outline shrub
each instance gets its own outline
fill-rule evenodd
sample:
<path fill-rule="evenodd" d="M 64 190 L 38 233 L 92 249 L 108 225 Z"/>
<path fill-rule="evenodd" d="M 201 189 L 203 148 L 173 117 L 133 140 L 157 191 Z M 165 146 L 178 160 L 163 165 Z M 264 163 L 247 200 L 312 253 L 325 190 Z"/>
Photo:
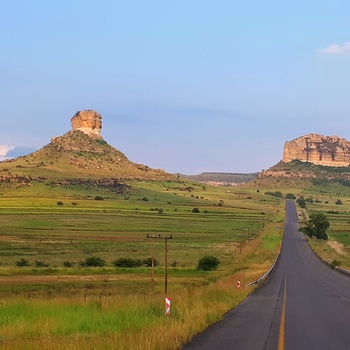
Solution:
<path fill-rule="evenodd" d="M 342 205 L 342 201 L 339 199 L 334 203 L 337 205 Z"/>
<path fill-rule="evenodd" d="M 268 195 L 273 196 L 279 198 L 283 198 L 283 196 L 281 192 L 279 191 L 274 191 L 276 192 L 271 191 L 267 191 L 266 190 L 265 195 Z"/>
<path fill-rule="evenodd" d="M 63 264 L 64 267 L 69 268 L 74 266 L 75 264 L 75 263 L 68 261 L 64 261 Z"/>
<path fill-rule="evenodd" d="M 21 267 L 29 266 L 29 261 L 27 259 L 21 258 L 20 260 L 16 261 L 16 266 Z"/>
<path fill-rule="evenodd" d="M 107 145 L 107 142 L 105 140 L 101 140 L 97 139 L 96 142 L 101 145 Z"/>
<path fill-rule="evenodd" d="M 192 211 L 192 213 L 199 213 L 200 212 L 199 208 L 195 207 L 197 208 L 193 208 Z"/>
<path fill-rule="evenodd" d="M 306 208 L 306 202 L 304 198 L 305 197 L 301 197 L 296 200 L 297 204 L 301 207 L 299 208 Z"/>
<path fill-rule="evenodd" d="M 205 255 L 204 257 L 200 258 L 198 262 L 197 269 L 200 270 L 209 271 L 217 269 L 220 263 L 219 259 L 217 257 L 210 255 Z"/>
<path fill-rule="evenodd" d="M 169 265 L 172 267 L 176 267 L 178 264 L 179 263 L 175 260 Z"/>
<path fill-rule="evenodd" d="M 35 266 L 38 267 L 49 267 L 49 264 L 42 261 L 37 261 L 36 259 L 35 264 Z"/>
<path fill-rule="evenodd" d="M 287 194 L 286 194 L 285 198 L 288 199 L 292 199 L 292 200 L 296 199 L 295 195 L 293 193 L 289 193 Z"/>
<path fill-rule="evenodd" d="M 342 263 L 338 260 L 333 260 L 330 265 L 331 268 L 334 269 L 335 269 L 336 266 L 340 266 L 341 264 Z"/>
<path fill-rule="evenodd" d="M 120 258 L 116 260 L 111 263 L 116 267 L 138 267 L 142 266 L 143 262 L 143 261 L 139 259 L 125 258 Z"/>
<path fill-rule="evenodd" d="M 61 206 L 64 205 L 62 201 L 58 201 L 57 204 L 57 205 Z"/>
<path fill-rule="evenodd" d="M 152 267 L 152 258 L 147 258 L 142 260 L 142 265 L 145 265 L 147 267 Z M 158 266 L 159 264 L 158 260 L 154 259 L 154 266 Z"/>
<path fill-rule="evenodd" d="M 100 196 L 97 196 L 93 199 L 98 200 L 104 200 L 104 198 Z"/>
<path fill-rule="evenodd" d="M 105 260 L 99 257 L 89 257 L 84 260 L 79 262 L 79 265 L 82 267 L 102 267 L 106 265 L 106 264 Z"/>

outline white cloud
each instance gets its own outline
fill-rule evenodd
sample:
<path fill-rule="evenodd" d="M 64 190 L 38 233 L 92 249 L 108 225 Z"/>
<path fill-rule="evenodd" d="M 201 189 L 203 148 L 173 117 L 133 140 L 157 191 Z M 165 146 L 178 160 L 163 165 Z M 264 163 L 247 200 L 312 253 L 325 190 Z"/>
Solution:
<path fill-rule="evenodd" d="M 12 146 L 4 145 L 0 145 L 0 161 L 7 159 L 6 156 L 6 154 L 10 151 L 14 149 L 14 147 Z"/>
<path fill-rule="evenodd" d="M 336 54 L 340 55 L 345 54 L 350 54 L 350 42 L 346 42 L 344 45 L 340 45 L 334 44 L 327 47 L 323 49 L 319 50 L 319 53 L 324 54 Z"/>

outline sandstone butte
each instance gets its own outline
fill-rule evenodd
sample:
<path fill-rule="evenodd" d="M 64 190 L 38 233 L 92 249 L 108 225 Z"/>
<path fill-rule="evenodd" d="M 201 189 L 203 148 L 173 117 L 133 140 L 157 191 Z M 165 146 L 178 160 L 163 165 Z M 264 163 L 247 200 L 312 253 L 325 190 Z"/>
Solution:
<path fill-rule="evenodd" d="M 304 162 L 309 162 L 318 165 L 338 167 L 350 166 L 350 142 L 343 138 L 336 136 L 325 136 L 317 134 L 307 134 L 291 141 L 287 141 L 284 146 L 283 158 L 283 162 L 286 163 L 296 160 Z"/>
<path fill-rule="evenodd" d="M 86 110 L 82 111 L 79 111 L 71 118 L 72 130 L 79 130 L 83 132 L 93 139 L 103 139 L 100 133 L 102 128 L 102 116 L 94 110 Z"/>

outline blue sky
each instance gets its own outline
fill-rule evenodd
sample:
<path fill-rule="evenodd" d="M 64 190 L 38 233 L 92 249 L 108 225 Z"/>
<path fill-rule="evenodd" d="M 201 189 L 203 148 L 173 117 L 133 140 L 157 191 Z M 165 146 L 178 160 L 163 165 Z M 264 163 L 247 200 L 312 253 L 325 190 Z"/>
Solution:
<path fill-rule="evenodd" d="M 106 141 L 124 153 L 130 160 L 174 173 L 195 174 L 205 171 L 238 172 L 253 172 L 269 168 L 282 158 L 284 142 L 309 133 L 340 136 L 350 140 L 350 2 L 346 0 L 291 1 L 179 0 L 118 1 L 60 0 L 0 0 L 0 103 L 1 107 L 0 156 L 5 157 L 8 150 L 14 154 L 13 148 L 40 148 L 50 142 L 51 136 L 60 136 L 71 129 L 70 119 L 78 110 L 93 109 L 103 115 L 102 135 Z"/>

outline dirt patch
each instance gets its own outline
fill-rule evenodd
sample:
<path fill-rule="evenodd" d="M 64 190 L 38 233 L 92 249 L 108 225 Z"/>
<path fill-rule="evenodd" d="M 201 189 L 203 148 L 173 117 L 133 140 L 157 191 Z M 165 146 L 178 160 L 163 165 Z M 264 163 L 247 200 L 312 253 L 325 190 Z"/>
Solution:
<path fill-rule="evenodd" d="M 340 255 L 344 256 L 348 255 L 347 252 L 346 252 L 343 244 L 336 241 L 330 240 L 326 242 L 328 243 L 327 244 L 333 249 Z"/>
<path fill-rule="evenodd" d="M 11 242 L 9 243 L 18 242 L 25 242 L 25 240 L 21 239 L 16 236 L 5 236 L 1 235 L 0 238 L 0 242 Z"/>

